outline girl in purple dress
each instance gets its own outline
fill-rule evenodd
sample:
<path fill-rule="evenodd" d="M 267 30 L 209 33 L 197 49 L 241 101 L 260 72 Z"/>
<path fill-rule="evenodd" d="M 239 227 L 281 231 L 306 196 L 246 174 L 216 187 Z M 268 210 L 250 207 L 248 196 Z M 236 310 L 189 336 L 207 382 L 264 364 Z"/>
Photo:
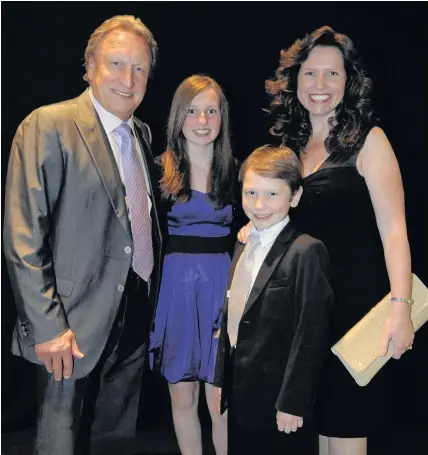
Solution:
<path fill-rule="evenodd" d="M 163 195 L 171 204 L 168 214 L 168 226 L 169 236 L 164 262 L 161 286 L 154 327 L 151 334 L 149 359 L 151 368 L 165 377 L 169 384 L 174 425 L 181 453 L 185 455 L 202 455 L 201 431 L 198 413 L 198 404 L 200 381 L 204 382 L 208 407 L 212 421 L 213 442 L 217 455 L 227 454 L 227 424 L 225 415 L 220 416 L 212 384 L 217 346 L 217 333 L 221 323 L 221 316 L 230 263 L 231 227 L 233 211 L 232 205 L 236 178 L 236 165 L 231 153 L 229 129 L 228 103 L 219 85 L 212 79 L 206 76 L 194 75 L 183 81 L 176 91 L 171 108 L 168 125 L 166 150 L 160 158 L 163 175 L 161 185 Z"/>

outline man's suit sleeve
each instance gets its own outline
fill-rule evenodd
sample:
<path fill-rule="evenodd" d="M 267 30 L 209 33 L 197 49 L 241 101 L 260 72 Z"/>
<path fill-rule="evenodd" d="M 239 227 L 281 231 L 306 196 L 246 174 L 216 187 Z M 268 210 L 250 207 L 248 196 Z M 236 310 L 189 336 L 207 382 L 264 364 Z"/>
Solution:
<path fill-rule="evenodd" d="M 23 341 L 29 345 L 38 344 L 52 339 L 69 330 L 62 302 L 56 290 L 55 272 L 50 242 L 55 228 L 53 223 L 58 199 L 63 185 L 64 173 L 64 159 L 62 154 L 59 135 L 53 121 L 44 107 L 32 113 L 18 128 L 11 149 L 6 186 L 4 227 L 4 244 L 5 256 L 20 322 L 25 329 Z"/>
<path fill-rule="evenodd" d="M 314 395 L 318 382 L 321 368 L 327 348 L 330 311 L 334 300 L 334 295 L 331 287 L 330 274 L 330 266 L 328 253 L 323 243 L 312 239 L 308 246 L 304 248 L 296 259 L 294 303 L 297 325 L 280 392 L 276 404 L 277 410 L 297 416 L 305 417 L 309 414 L 313 404 Z"/>

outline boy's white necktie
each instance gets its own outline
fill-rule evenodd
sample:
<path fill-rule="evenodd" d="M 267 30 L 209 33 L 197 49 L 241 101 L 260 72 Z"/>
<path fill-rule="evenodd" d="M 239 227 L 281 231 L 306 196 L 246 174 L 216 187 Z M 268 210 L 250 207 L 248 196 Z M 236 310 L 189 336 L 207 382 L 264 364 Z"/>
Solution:
<path fill-rule="evenodd" d="M 227 329 L 231 346 L 236 346 L 239 325 L 250 291 L 255 254 L 255 251 L 260 244 L 259 233 L 252 233 L 248 236 L 245 248 L 240 257 L 236 265 L 230 291 L 228 306 L 228 320 Z"/>

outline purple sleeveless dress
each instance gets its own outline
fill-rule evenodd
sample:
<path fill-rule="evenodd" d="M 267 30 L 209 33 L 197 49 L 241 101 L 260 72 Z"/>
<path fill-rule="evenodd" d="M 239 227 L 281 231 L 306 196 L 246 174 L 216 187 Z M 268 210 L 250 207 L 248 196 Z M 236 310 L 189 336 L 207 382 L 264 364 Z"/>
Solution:
<path fill-rule="evenodd" d="M 151 369 L 158 372 L 171 383 L 202 380 L 212 384 L 214 374 L 215 362 L 218 341 L 214 336 L 221 323 L 221 315 L 228 279 L 228 273 L 231 261 L 228 253 L 191 254 L 187 253 L 170 253 L 165 256 L 161 285 L 154 326 L 150 336 L 149 360 Z M 175 204 L 168 214 L 168 229 L 170 235 L 209 237 L 224 237 L 229 235 L 232 218 L 232 206 L 228 205 L 222 209 L 216 210 L 206 194 L 192 190 L 192 197 L 185 203 Z"/>

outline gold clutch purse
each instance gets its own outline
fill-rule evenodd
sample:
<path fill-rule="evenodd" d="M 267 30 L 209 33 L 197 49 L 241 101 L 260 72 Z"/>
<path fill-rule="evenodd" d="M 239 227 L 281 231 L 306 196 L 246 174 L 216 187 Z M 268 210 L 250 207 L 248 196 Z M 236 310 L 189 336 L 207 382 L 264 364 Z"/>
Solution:
<path fill-rule="evenodd" d="M 337 355 L 354 379 L 358 385 L 363 386 L 367 385 L 375 375 L 386 363 L 392 356 L 394 350 L 392 340 L 389 344 L 387 353 L 384 357 L 379 355 L 382 337 L 382 332 L 384 324 L 389 312 L 391 294 L 389 293 L 373 308 L 331 348 L 332 352 Z M 411 307 L 411 317 L 415 333 L 428 319 L 428 289 L 416 275 L 412 273 L 412 299 L 415 301 Z"/>

